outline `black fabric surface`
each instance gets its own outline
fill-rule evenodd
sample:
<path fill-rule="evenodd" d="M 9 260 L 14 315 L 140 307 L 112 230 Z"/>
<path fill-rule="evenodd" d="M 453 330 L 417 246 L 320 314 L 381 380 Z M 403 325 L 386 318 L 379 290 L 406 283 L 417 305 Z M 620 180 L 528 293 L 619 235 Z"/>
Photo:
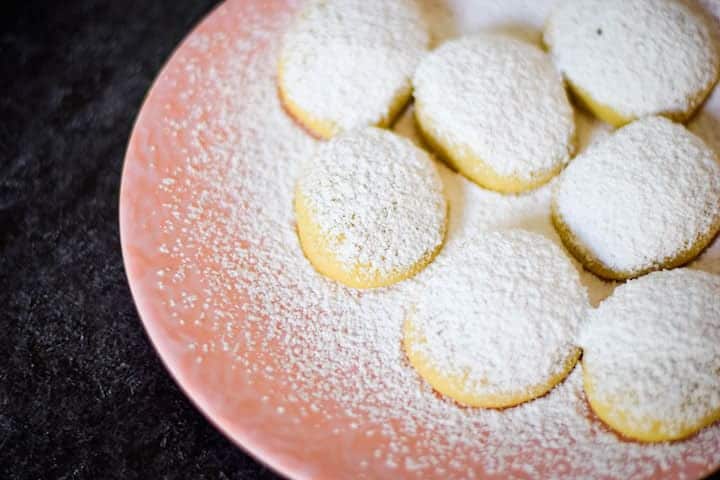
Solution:
<path fill-rule="evenodd" d="M 166 372 L 144 333 L 127 286 L 120 250 L 117 207 L 122 162 L 131 127 L 147 89 L 174 47 L 216 2 L 209 0 L 115 0 L 23 2 L 0 0 L 0 479 L 29 478 L 119 478 L 268 479 L 277 477 L 223 437 L 193 407 Z"/>

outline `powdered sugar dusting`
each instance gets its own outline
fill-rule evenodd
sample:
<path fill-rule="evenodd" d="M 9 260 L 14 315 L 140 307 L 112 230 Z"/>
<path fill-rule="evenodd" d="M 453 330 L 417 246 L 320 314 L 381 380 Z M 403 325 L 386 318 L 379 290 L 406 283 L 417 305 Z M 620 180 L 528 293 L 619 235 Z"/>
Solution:
<path fill-rule="evenodd" d="M 551 378 L 565 371 L 567 361 L 576 353 L 576 329 L 589 310 L 587 295 L 579 280 L 577 272 L 560 248 L 541 235 L 520 230 L 488 233 L 465 231 L 455 236 L 422 276 L 426 288 L 419 292 L 417 304 L 408 318 L 425 341 L 413 346 L 444 376 L 463 378 L 464 389 L 470 396 L 524 397 L 530 389 L 549 383 Z"/>
<path fill-rule="evenodd" d="M 686 269 L 656 272 L 623 285 L 593 313 L 582 335 L 583 359 L 584 370 L 593 378 L 595 395 L 601 402 L 614 404 L 614 408 L 624 413 L 626 422 L 634 429 L 650 430 L 655 420 L 662 419 L 658 433 L 668 436 L 676 436 L 720 409 L 720 276 Z"/>
<path fill-rule="evenodd" d="M 720 221 L 720 166 L 714 153 L 698 138 L 683 127 L 661 117 L 649 117 L 635 122 L 617 131 L 610 138 L 576 158 L 561 176 L 556 194 L 557 210 L 563 221 L 590 256 L 615 271 L 632 273 L 656 267 L 695 245 L 702 238 L 714 233 Z"/>
<path fill-rule="evenodd" d="M 421 11 L 413 0 L 311 0 L 306 6 L 286 34 L 280 59 L 285 89 L 289 98 L 302 109 L 318 119 L 330 122 L 340 130 L 346 130 L 354 127 L 377 124 L 388 115 L 390 106 L 401 94 L 409 95 L 410 79 L 417 64 L 428 48 L 430 37 Z"/>
<path fill-rule="evenodd" d="M 447 147 L 467 151 L 484 162 L 498 174 L 527 181 L 558 168 L 569 161 L 574 130 L 573 112 L 565 92 L 561 78 L 546 55 L 535 46 L 502 35 L 474 35 L 445 43 L 421 62 L 413 79 L 419 118 L 425 130 Z"/>
<path fill-rule="evenodd" d="M 421 260 L 433 254 L 444 240 L 447 206 L 440 177 L 434 164 L 426 152 L 414 146 L 409 140 L 377 128 L 366 128 L 342 134 L 321 147 L 316 155 L 304 163 L 299 175 L 298 194 L 303 196 L 315 220 L 329 242 L 328 247 L 349 272 L 361 265 L 372 274 L 388 275 L 412 270 Z"/>
<path fill-rule="evenodd" d="M 386 289 L 362 292 L 347 289 L 318 275 L 302 255 L 294 228 L 293 191 L 300 164 L 312 155 L 318 145 L 288 119 L 277 100 L 274 77 L 280 37 L 292 19 L 292 12 L 269 16 L 260 6 L 239 0 L 244 17 L 225 19 L 230 25 L 240 21 L 253 25 L 251 37 L 239 41 L 224 32 L 192 34 L 184 61 L 170 65 L 168 73 L 188 79 L 183 99 L 186 110 L 167 117 L 161 128 L 168 138 L 187 137 L 193 147 L 171 167 L 156 174 L 170 220 L 156 226 L 173 239 L 156 247 L 172 264 L 156 281 L 176 287 L 159 289 L 158 302 L 164 302 L 179 320 L 174 335 L 185 340 L 188 357 L 198 359 L 194 367 L 199 375 L 247 375 L 248 389 L 261 380 L 277 387 L 257 392 L 270 415 L 284 419 L 290 432 L 297 423 L 317 421 L 317 442 L 278 431 L 278 437 L 287 442 L 304 442 L 308 451 L 332 443 L 333 439 L 360 438 L 375 445 L 369 451 L 354 443 L 345 447 L 342 461 L 350 477 L 430 478 L 435 477 L 475 478 L 493 474 L 503 478 L 534 478 L 541 475 L 559 478 L 644 478 L 670 472 L 674 464 L 694 464 L 697 472 L 720 462 L 720 428 L 714 426 L 683 443 L 646 446 L 622 441 L 591 415 L 584 400 L 579 369 L 549 395 L 505 412 L 462 408 L 435 395 L 407 364 L 400 348 L 401 326 L 414 291 L 424 286 L 422 276 Z M 557 240 L 549 220 L 549 186 L 521 196 L 505 196 L 482 190 L 440 165 L 450 206 L 449 241 L 467 229 L 522 227 Z M 212 68 L 199 68 L 194 59 L 226 48 L 231 54 L 212 56 Z M 213 357 L 227 358 L 228 370 L 220 372 L 206 367 Z M 612 288 L 586 273 L 582 281 L 600 288 Z M 310 465 L 304 477 L 321 476 Z M 149 149 L 164 149 L 149 136 Z M 230 301 L 239 295 L 250 300 L 241 304 Z M 231 399 L 234 392 L 214 392 L 218 396 Z M 211 340 L 197 341 L 199 330 Z M 333 428 L 325 432 L 323 426 L 332 419 Z"/>
<path fill-rule="evenodd" d="M 709 23 L 684 1 L 670 0 L 567 0 L 560 3 L 549 18 L 545 39 L 559 68 L 572 84 L 587 92 L 594 100 L 629 118 L 665 113 L 684 113 L 697 105 L 717 77 L 720 59 Z"/>

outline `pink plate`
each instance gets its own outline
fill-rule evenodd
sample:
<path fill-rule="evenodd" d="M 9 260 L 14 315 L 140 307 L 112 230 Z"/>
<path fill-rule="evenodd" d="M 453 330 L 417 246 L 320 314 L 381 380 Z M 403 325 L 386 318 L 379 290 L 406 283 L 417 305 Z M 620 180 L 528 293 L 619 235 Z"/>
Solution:
<path fill-rule="evenodd" d="M 292 478 L 579 478 L 699 478 L 720 466 L 720 426 L 714 425 L 689 440 L 675 444 L 647 446 L 625 441 L 606 429 L 586 407 L 577 371 L 550 394 L 526 405 L 500 412 L 466 410 L 434 395 L 405 362 L 398 341 L 402 315 L 395 298 L 405 287 L 366 293 L 352 292 L 318 276 L 305 262 L 294 238 L 291 201 L 295 165 L 317 144 L 285 117 L 275 95 L 274 70 L 278 41 L 297 7 L 295 0 L 230 0 L 211 13 L 178 48 L 155 82 L 140 113 L 127 149 L 120 199 L 120 220 L 123 254 L 131 289 L 145 328 L 167 368 L 198 408 L 233 441 L 278 471 Z M 450 34 L 489 27 L 536 38 L 550 3 L 532 0 L 496 1 L 424 0 L 438 39 Z M 535 229 L 555 238 L 546 216 L 547 189 L 512 199 L 481 191 L 444 170 L 455 217 L 451 232 L 464 227 L 463 220 L 493 211 L 502 216 L 485 222 Z M 717 92 L 692 127 L 717 146 L 720 96 Z M 699 266 L 718 271 L 719 247 L 710 249 Z M 585 281 L 603 296 L 613 287 L 584 275 Z M 413 133 L 407 116 L 396 128 Z"/>

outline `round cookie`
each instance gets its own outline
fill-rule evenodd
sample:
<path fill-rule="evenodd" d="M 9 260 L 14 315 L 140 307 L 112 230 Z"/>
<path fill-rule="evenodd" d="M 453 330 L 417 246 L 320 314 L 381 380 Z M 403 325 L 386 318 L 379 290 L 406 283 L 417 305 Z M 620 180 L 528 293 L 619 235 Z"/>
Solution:
<path fill-rule="evenodd" d="M 613 295 L 592 312 L 580 336 L 583 353 L 583 384 L 591 407 L 602 421 L 626 437 L 646 442 L 678 440 L 689 436 L 720 418 L 720 276 L 688 269 L 678 269 L 671 271 L 656 272 L 618 287 Z"/>
<path fill-rule="evenodd" d="M 431 262 L 443 244 L 447 221 L 447 205 L 439 173 L 427 153 L 417 147 L 409 140 L 379 128 L 368 127 L 339 135 L 320 147 L 316 155 L 302 166 L 296 189 L 295 206 L 299 238 L 305 255 L 319 272 L 350 287 L 367 288 L 386 286 L 412 276 Z"/>
<path fill-rule="evenodd" d="M 574 148 L 574 126 L 573 111 L 566 94 L 560 74 L 555 69 L 547 55 L 535 46 L 512 38 L 499 35 L 476 35 L 448 42 L 427 56 L 420 64 L 413 78 L 416 117 L 419 128 L 428 143 L 455 169 L 484 188 L 507 193 L 515 193 L 534 188 L 548 181 L 566 165 Z"/>
<path fill-rule="evenodd" d="M 418 63 L 429 47 L 430 37 L 418 5 L 412 0 L 310 0 L 284 37 L 278 68 L 278 89 L 281 100 L 286 110 L 313 135 L 327 139 L 341 131 L 364 126 L 388 126 L 411 97 L 411 77 Z"/>
<path fill-rule="evenodd" d="M 589 306 L 587 295 L 575 269 L 560 248 L 541 235 L 520 230 L 484 232 L 449 243 L 422 277 L 425 281 L 416 306 L 409 314 L 404 325 L 403 347 L 411 364 L 434 389 L 465 406 L 492 408 L 510 407 L 543 395 L 564 379 L 574 366 L 580 354 L 575 342 L 576 331 Z"/>
<path fill-rule="evenodd" d="M 712 24 L 695 8 L 687 2 L 675 0 L 564 0 L 554 10 L 548 20 L 544 37 L 556 65 L 564 75 L 578 100 L 599 118 L 615 126 L 621 126 L 635 119 L 650 115 L 663 115 L 677 121 L 686 121 L 710 92 L 717 79 L 720 68 L 720 55 L 712 30 Z"/>
<path fill-rule="evenodd" d="M 562 174 L 553 193 L 552 218 L 557 231 L 566 246 L 587 269 L 606 279 L 621 280 L 638 276 L 654 270 L 679 266 L 693 259 L 708 245 L 720 228 L 720 167 L 714 152 L 686 128 L 663 117 L 647 117 L 624 127 L 578 156 Z"/>

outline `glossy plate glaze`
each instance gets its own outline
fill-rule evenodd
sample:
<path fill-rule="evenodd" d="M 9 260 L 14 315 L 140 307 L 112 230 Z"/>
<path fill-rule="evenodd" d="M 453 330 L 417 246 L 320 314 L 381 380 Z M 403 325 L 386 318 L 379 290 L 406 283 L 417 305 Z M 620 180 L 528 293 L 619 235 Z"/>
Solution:
<path fill-rule="evenodd" d="M 252 348 L 253 338 L 271 318 L 250 318 L 248 306 L 263 300 L 248 295 L 249 289 L 232 286 L 235 270 L 261 270 L 251 250 L 241 257 L 248 261 L 228 266 L 217 252 L 231 244 L 240 249 L 262 246 L 262 239 L 243 238 L 227 228 L 222 215 L 234 211 L 235 221 L 253 223 L 254 210 L 230 207 L 244 204 L 243 194 L 203 197 L 202 192 L 218 190 L 227 180 L 215 162 L 231 162 L 226 175 L 237 174 L 253 156 L 244 148 L 228 151 L 223 145 L 230 134 L 251 139 L 262 135 L 243 124 L 237 133 L 231 119 L 217 113 L 236 103 L 242 107 L 242 92 L 254 82 L 272 82 L 272 76 L 253 73 L 261 61 L 272 62 L 273 49 L 299 3 L 291 0 L 232 0 L 219 6 L 182 43 L 157 79 L 142 108 L 128 146 L 120 198 L 120 221 L 123 253 L 130 286 L 144 326 L 170 373 L 203 413 L 233 441 L 276 470 L 292 478 L 432 478 L 459 477 L 498 478 L 577 477 L 589 473 L 575 455 L 570 462 L 569 449 L 554 450 L 542 445 L 542 437 L 527 439 L 526 447 L 508 452 L 518 460 L 498 465 L 470 452 L 472 441 L 451 451 L 432 447 L 446 442 L 443 436 L 419 426 L 409 430 L 403 427 L 405 419 L 389 417 L 381 426 L 371 412 L 373 399 L 367 398 L 368 408 L 350 409 L 333 395 L 308 401 L 296 398 L 296 390 L 320 388 L 328 379 L 305 376 L 304 385 L 290 384 L 284 376 L 287 343 L 266 334 L 261 348 Z M 459 1 L 425 0 L 438 39 L 460 32 L 488 29 L 510 32 L 535 41 L 551 3 L 531 0 L 497 1 Z M 682 454 L 660 467 L 639 468 L 636 477 L 698 478 L 720 465 L 720 427 L 689 441 Z M 718 90 L 691 127 L 720 148 L 720 94 Z M 504 440 L 501 436 L 482 435 L 475 440 L 479 451 L 497 452 Z M 703 256 L 701 267 L 720 273 L 720 249 L 716 245 Z M 376 433 L 389 427 L 402 434 L 402 441 Z M 302 144 L 300 129 L 288 143 L 292 147 Z M 258 122 L 258 129 L 274 129 L 272 119 Z M 615 477 L 612 465 L 606 465 L 607 478 Z M 411 129 L 411 122 L 402 121 L 401 129 Z M 339 376 L 352 375 L 351 369 L 335 373 Z M 226 337 L 221 330 L 233 330 Z M 428 434 L 437 435 L 428 443 Z"/>

